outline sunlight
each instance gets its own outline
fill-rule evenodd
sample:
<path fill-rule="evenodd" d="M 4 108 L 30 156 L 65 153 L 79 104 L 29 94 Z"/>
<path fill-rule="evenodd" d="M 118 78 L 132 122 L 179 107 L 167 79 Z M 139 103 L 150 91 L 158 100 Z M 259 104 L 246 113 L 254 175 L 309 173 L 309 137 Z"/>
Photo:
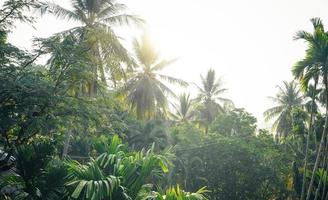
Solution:
<path fill-rule="evenodd" d="M 328 200 L 328 195 L 328 31 L 328 0 L 233 0 L 227 1 L 151 0 L 2 0 L 0 4 L 0 199 L 59 200 L 81 199 L 88 200 L 283 200 Z"/>

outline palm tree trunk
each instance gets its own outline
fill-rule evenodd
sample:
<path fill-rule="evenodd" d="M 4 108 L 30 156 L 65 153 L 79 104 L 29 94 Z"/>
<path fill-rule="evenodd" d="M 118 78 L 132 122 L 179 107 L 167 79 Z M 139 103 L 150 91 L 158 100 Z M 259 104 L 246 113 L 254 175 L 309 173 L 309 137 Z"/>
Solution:
<path fill-rule="evenodd" d="M 327 174 L 328 166 L 327 157 L 326 159 L 326 166 L 324 170 L 326 171 L 324 171 L 326 174 L 326 178 L 325 176 L 323 191 L 321 196 L 322 198 L 320 199 L 325 199 L 326 192 L 327 186 L 326 181 L 327 183 Z M 326 145 L 328 145 L 327 143 Z"/>
<path fill-rule="evenodd" d="M 314 107 L 315 105 L 315 93 L 317 85 L 318 79 L 317 77 L 315 80 L 314 87 L 314 89 L 312 93 L 312 97 L 311 112 L 310 116 L 309 129 L 306 139 L 306 148 L 305 152 L 304 167 L 303 178 L 302 185 L 301 196 L 301 200 L 304 200 L 305 196 L 306 184 L 306 177 L 307 171 L 308 159 L 309 145 L 310 135 L 312 134 L 313 124 Z"/>
<path fill-rule="evenodd" d="M 327 155 L 326 157 L 328 150 L 328 137 L 326 137 L 325 149 L 323 153 L 324 160 L 323 167 L 322 167 L 325 173 L 326 171 L 327 173 L 328 166 L 327 159 Z M 324 199 L 324 197 L 326 189 L 326 179 L 324 176 L 324 181 L 323 185 L 324 184 L 321 198 Z M 322 179 L 322 177 L 319 178 Z"/>
<path fill-rule="evenodd" d="M 327 194 L 324 199 L 327 200 L 328 200 L 328 194 Z M 326 172 L 326 176 L 327 176 L 327 170 Z M 328 177 L 326 177 L 326 178 L 327 178 Z M 325 191 L 324 190 L 324 192 L 325 192 Z M 323 198 L 322 197 L 322 199 L 323 199 Z"/>
<path fill-rule="evenodd" d="M 320 175 L 319 184 L 317 188 L 315 193 L 315 197 L 314 200 L 317 200 L 319 195 L 319 193 L 322 183 L 323 176 L 321 176 Z M 323 155 L 324 159 L 322 165 L 324 166 L 322 166 L 324 170 L 326 167 L 327 162 L 326 164 L 326 158 L 325 154 L 327 151 L 327 142 L 326 140 L 325 149 L 323 153 Z M 324 182 L 324 186 L 325 188 L 325 184 Z"/>
<path fill-rule="evenodd" d="M 317 200 L 318 198 L 319 191 L 321 187 L 322 183 L 322 177 L 320 177 L 319 182 L 319 184 L 317 188 L 315 193 L 315 197 L 314 200 Z"/>
<path fill-rule="evenodd" d="M 309 200 L 310 198 L 313 185 L 315 177 L 316 171 L 317 171 L 320 159 L 320 155 L 323 148 L 325 142 L 324 140 L 326 136 L 327 132 L 328 120 L 328 84 L 327 75 L 325 72 L 324 77 L 324 82 L 326 93 L 326 104 L 325 121 L 324 128 L 320 142 L 319 148 L 317 154 L 316 161 L 315 159 L 315 164 L 313 169 L 311 178 L 309 186 L 307 193 L 307 195 L 306 200 Z"/>

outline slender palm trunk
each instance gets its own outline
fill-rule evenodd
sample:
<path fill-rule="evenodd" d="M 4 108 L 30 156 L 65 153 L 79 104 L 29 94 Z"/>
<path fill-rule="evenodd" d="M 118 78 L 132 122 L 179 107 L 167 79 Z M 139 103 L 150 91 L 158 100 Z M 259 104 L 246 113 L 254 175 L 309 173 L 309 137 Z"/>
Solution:
<path fill-rule="evenodd" d="M 311 178 L 309 186 L 307 193 L 307 195 L 306 200 L 309 200 L 310 198 L 313 185 L 315 177 L 315 175 L 317 171 L 320 159 L 320 155 L 323 148 L 325 144 L 323 143 L 325 143 L 324 139 L 325 139 L 327 133 L 328 119 L 328 84 L 327 75 L 325 72 L 324 77 L 324 82 L 326 93 L 326 105 L 325 120 L 324 129 L 322 133 L 322 138 L 321 136 L 320 144 L 318 149 L 317 156 L 315 162 L 314 168 L 313 169 Z"/>
<path fill-rule="evenodd" d="M 328 166 L 327 157 L 326 159 L 326 166 L 324 170 L 325 175 L 324 180 L 324 184 L 322 193 L 321 198 L 321 199 L 325 199 L 326 192 L 327 186 L 326 182 L 327 184 L 327 174 Z M 327 154 L 327 150 L 326 152 L 325 156 Z M 328 142 L 326 145 L 328 146 Z M 327 148 L 328 150 L 328 147 Z"/>
<path fill-rule="evenodd" d="M 327 172 L 328 166 L 327 160 L 327 156 L 326 156 L 328 152 L 328 137 L 326 137 L 325 149 L 324 150 L 323 154 L 324 160 L 323 167 L 322 167 L 324 171 L 324 173 Z M 320 181 L 323 177 L 324 178 L 323 183 L 324 184 L 322 192 L 321 198 L 324 199 L 326 188 L 326 176 L 325 178 L 323 173 L 323 176 L 320 177 Z"/>
<path fill-rule="evenodd" d="M 317 200 L 319 196 L 319 191 L 320 191 L 323 180 L 322 181 L 323 177 L 324 176 L 320 176 L 319 181 L 319 183 L 316 189 L 315 196 L 314 200 Z M 325 154 L 327 151 L 327 142 L 326 140 L 325 149 L 323 153 L 323 157 L 324 157 L 322 165 L 323 170 L 324 169 L 326 168 L 326 163 L 327 165 L 326 161 L 326 157 Z M 324 182 L 324 186 L 325 188 L 325 184 Z"/>
<path fill-rule="evenodd" d="M 314 115 L 315 97 L 315 93 L 317 85 L 318 79 L 317 77 L 315 80 L 314 87 L 314 89 L 312 93 L 312 99 L 311 110 L 309 126 L 308 133 L 306 137 L 306 147 L 305 152 L 304 167 L 303 178 L 302 185 L 301 196 L 301 200 L 303 200 L 305 199 L 306 181 L 307 167 L 308 163 L 308 159 L 309 145 L 310 135 L 312 134 L 313 130 L 313 119 Z"/>

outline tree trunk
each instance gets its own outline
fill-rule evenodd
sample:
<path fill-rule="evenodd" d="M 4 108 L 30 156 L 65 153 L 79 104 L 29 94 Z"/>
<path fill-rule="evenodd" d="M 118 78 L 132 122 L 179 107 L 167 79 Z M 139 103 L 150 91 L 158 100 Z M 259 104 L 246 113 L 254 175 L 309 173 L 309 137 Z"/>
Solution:
<path fill-rule="evenodd" d="M 314 90 L 312 94 L 312 99 L 311 110 L 309 126 L 308 133 L 306 137 L 306 148 L 305 152 L 304 167 L 303 178 L 302 185 L 301 196 L 301 200 L 303 200 L 305 199 L 306 181 L 307 167 L 308 163 L 308 159 L 309 145 L 310 135 L 312 134 L 313 124 L 314 107 L 315 105 L 315 93 L 317 85 L 318 79 L 317 77 L 315 80 L 314 86 Z"/>
<path fill-rule="evenodd" d="M 317 154 L 316 161 L 315 159 L 315 164 L 313 169 L 311 178 L 309 186 L 307 193 L 307 195 L 306 200 L 309 200 L 310 198 L 313 185 L 315 177 L 315 175 L 317 171 L 320 159 L 320 155 L 325 142 L 324 140 L 326 136 L 327 132 L 328 120 L 328 84 L 327 75 L 325 72 L 324 77 L 324 82 L 326 93 L 326 104 L 325 121 L 324 128 L 320 142 L 319 148 Z"/>
<path fill-rule="evenodd" d="M 325 199 L 326 192 L 327 186 L 326 181 L 327 183 L 327 178 L 326 176 L 325 178 L 323 190 L 321 197 L 321 199 Z M 325 171 L 327 177 L 327 175 L 328 165 L 327 158 L 326 159 L 326 164 Z M 326 144 L 327 146 L 328 144 L 328 143 Z"/>
<path fill-rule="evenodd" d="M 318 187 L 316 189 L 315 196 L 314 200 L 317 200 L 319 195 L 319 193 L 322 183 L 323 176 L 320 176 L 319 183 Z M 323 169 L 327 168 L 326 167 L 326 158 L 325 154 L 327 151 L 327 142 L 326 140 L 325 149 L 323 153 L 324 158 L 323 163 Z M 324 186 L 325 188 L 325 183 Z"/>
<path fill-rule="evenodd" d="M 324 150 L 323 154 L 324 160 L 322 168 L 325 171 L 323 172 L 327 172 L 328 166 L 327 159 L 327 155 L 326 157 L 328 150 L 328 137 L 326 137 L 325 149 Z M 324 180 L 324 183 L 322 184 L 324 184 L 322 193 L 321 198 L 324 199 L 324 197 L 326 189 L 326 177 Z M 323 178 L 325 178 L 322 176 L 321 175 L 320 180 Z M 318 195 L 317 193 L 316 196 Z"/>

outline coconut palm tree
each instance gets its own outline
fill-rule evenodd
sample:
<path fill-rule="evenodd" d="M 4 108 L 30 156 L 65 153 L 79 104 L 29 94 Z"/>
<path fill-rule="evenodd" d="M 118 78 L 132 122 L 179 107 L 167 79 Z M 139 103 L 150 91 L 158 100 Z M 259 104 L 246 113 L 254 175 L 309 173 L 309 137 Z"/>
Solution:
<path fill-rule="evenodd" d="M 323 133 L 321 137 L 319 148 L 318 148 L 316 160 L 313 168 L 312 175 L 306 197 L 306 200 L 309 200 L 312 192 L 312 188 L 314 181 L 316 172 L 318 168 L 321 157 L 321 152 L 324 147 L 324 140 L 327 134 L 328 118 L 328 97 L 327 99 L 328 91 L 328 65 L 327 61 L 328 57 L 328 36 L 324 29 L 324 27 L 321 19 L 317 18 L 310 19 L 314 26 L 314 30 L 313 34 L 309 33 L 305 31 L 299 31 L 297 34 L 296 39 L 302 39 L 308 44 L 308 48 L 306 52 L 305 58 L 301 61 L 303 66 L 307 66 L 316 65 L 316 72 L 319 76 L 323 83 L 326 96 L 325 101 L 326 99 L 325 107 L 326 105 L 326 115 L 324 128 Z M 309 67 L 305 68 L 309 71 Z"/>
<path fill-rule="evenodd" d="M 185 81 L 169 76 L 159 73 L 159 71 L 163 69 L 176 60 L 160 60 L 158 52 L 154 48 L 146 34 L 144 34 L 141 39 L 141 41 L 135 40 L 133 44 L 137 63 L 136 69 L 132 72 L 130 77 L 126 84 L 125 90 L 127 93 L 127 99 L 130 104 L 132 109 L 135 109 L 138 119 L 144 118 L 149 119 L 153 118 L 157 114 L 162 113 L 166 114 L 167 102 L 168 102 L 167 97 L 170 96 L 177 97 L 174 93 L 163 81 L 182 86 L 186 86 L 188 85 Z"/>
<path fill-rule="evenodd" d="M 222 80 L 220 79 L 216 79 L 215 71 L 213 69 L 209 69 L 207 73 L 206 77 L 200 76 L 201 78 L 201 84 L 200 86 L 196 85 L 198 89 L 199 93 L 197 98 L 196 99 L 196 100 L 199 104 L 198 108 L 199 120 L 200 124 L 205 127 L 205 132 L 207 135 L 208 129 L 208 125 L 214 120 L 216 115 L 220 112 L 224 112 L 224 110 L 223 106 L 218 102 L 224 103 L 228 102 L 232 103 L 232 101 L 228 99 L 221 96 L 223 93 L 227 91 L 227 89 L 222 87 Z"/>
<path fill-rule="evenodd" d="M 171 116 L 174 122 L 181 123 L 190 122 L 195 116 L 195 111 L 194 100 L 190 98 L 190 94 L 184 93 L 180 95 L 179 94 L 178 103 L 172 105 L 175 111 L 175 113 L 171 113 Z"/>
<path fill-rule="evenodd" d="M 121 62 L 131 63 L 131 59 L 126 50 L 121 43 L 119 38 L 114 29 L 115 27 L 132 23 L 139 24 L 143 22 L 138 16 L 127 14 L 127 6 L 123 4 L 118 3 L 114 0 L 70 0 L 72 9 L 67 9 L 53 3 L 49 2 L 43 6 L 41 10 L 45 13 L 49 13 L 54 15 L 58 18 L 74 22 L 78 24 L 76 27 L 63 31 L 44 41 L 42 43 L 48 53 L 51 53 L 50 63 L 52 68 L 74 69 L 71 74 L 65 73 L 74 84 L 70 88 L 70 93 L 75 96 L 82 94 L 85 95 L 87 94 L 92 97 L 96 95 L 100 85 L 107 86 L 106 70 L 109 71 L 109 76 L 113 79 L 122 76 L 123 71 Z M 68 149 L 70 133 L 67 131 L 65 142 L 64 149 Z M 64 157 L 66 151 L 62 151 Z M 75 58 L 80 56 L 79 60 Z M 62 53 L 67 51 L 68 54 Z"/>
<path fill-rule="evenodd" d="M 130 58 L 126 50 L 120 42 L 120 40 L 114 30 L 115 27 L 132 23 L 139 24 L 143 22 L 138 16 L 126 14 L 127 6 L 123 4 L 118 3 L 114 0 L 71 0 L 72 9 L 70 10 L 53 3 L 48 3 L 43 8 L 43 12 L 51 13 L 57 17 L 66 20 L 75 22 L 80 25 L 57 34 L 53 36 L 60 40 L 64 40 L 68 36 L 73 35 L 77 38 L 76 43 L 78 45 L 85 44 L 88 48 L 90 63 L 92 66 L 90 70 L 91 77 L 89 82 L 86 86 L 91 94 L 96 94 L 99 83 L 106 84 L 106 70 L 109 70 L 109 77 L 117 76 L 117 73 L 122 71 L 122 68 L 117 66 L 120 61 L 130 62 Z"/>
<path fill-rule="evenodd" d="M 276 136 L 280 139 L 288 135 L 292 129 L 292 110 L 297 107 L 301 107 L 303 102 L 303 98 L 300 93 L 295 82 L 289 82 L 283 81 L 283 87 L 278 86 L 278 92 L 275 97 L 268 97 L 277 104 L 275 106 L 265 111 L 264 114 L 265 120 L 268 121 L 274 118 L 276 119 L 272 126 L 276 133 Z"/>

